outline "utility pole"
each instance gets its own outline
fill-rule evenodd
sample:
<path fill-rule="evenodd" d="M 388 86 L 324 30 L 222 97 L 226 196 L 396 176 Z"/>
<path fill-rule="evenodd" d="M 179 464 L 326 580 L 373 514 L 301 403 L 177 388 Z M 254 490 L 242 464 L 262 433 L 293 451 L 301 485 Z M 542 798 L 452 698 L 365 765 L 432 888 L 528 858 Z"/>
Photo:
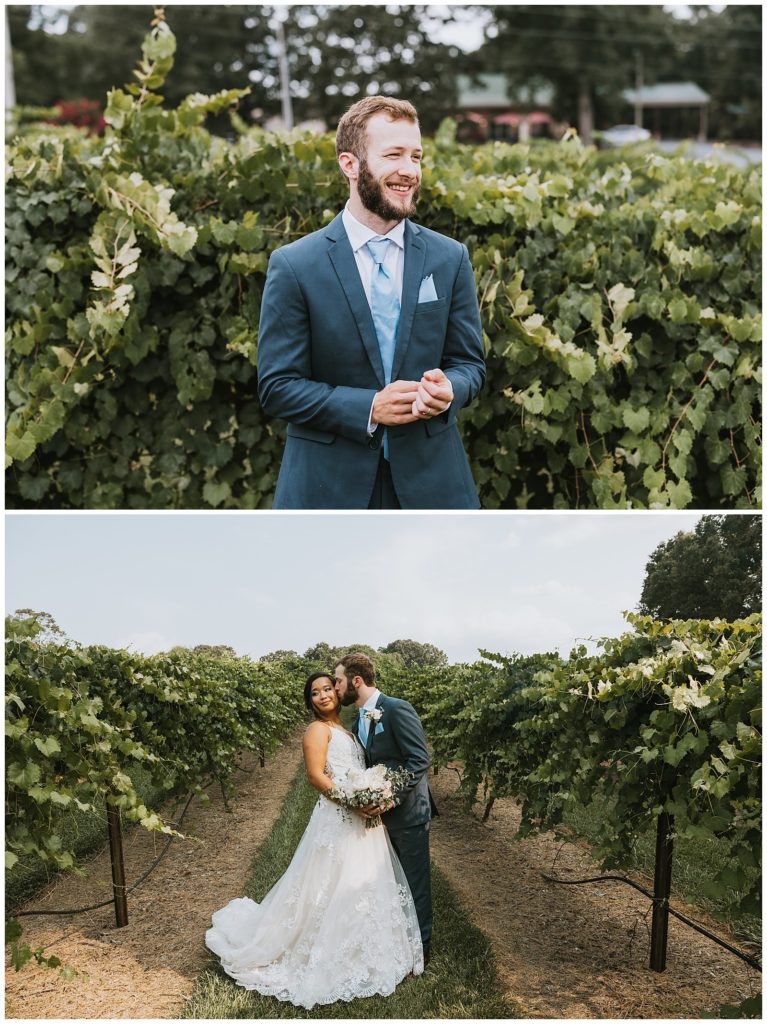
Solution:
<path fill-rule="evenodd" d="M 280 86 L 282 109 L 282 117 L 286 131 L 291 131 L 294 124 L 291 98 L 290 93 L 290 77 L 285 36 L 282 18 L 277 13 L 276 18 L 276 33 L 278 45 L 278 56 L 280 80 Z"/>
<path fill-rule="evenodd" d="M 16 104 L 14 82 L 10 32 L 7 5 L 5 11 L 5 97 L 6 121 L 9 116 L 9 112 Z"/>
<path fill-rule="evenodd" d="M 634 51 L 635 57 L 635 87 L 636 93 L 634 107 L 634 122 L 636 126 L 643 127 L 643 109 L 640 97 L 643 86 L 643 59 L 641 51 L 638 49 Z"/>

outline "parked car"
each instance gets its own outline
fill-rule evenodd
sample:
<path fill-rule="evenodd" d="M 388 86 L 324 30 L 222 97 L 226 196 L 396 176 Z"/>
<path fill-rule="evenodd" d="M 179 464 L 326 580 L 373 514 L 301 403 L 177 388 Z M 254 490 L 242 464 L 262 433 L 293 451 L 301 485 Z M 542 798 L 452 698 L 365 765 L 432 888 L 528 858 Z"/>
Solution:
<path fill-rule="evenodd" d="M 602 132 L 598 133 L 599 140 L 603 145 L 612 147 L 642 142 L 646 141 L 651 138 L 651 133 L 646 129 L 633 124 L 631 125 L 615 125 Z"/>

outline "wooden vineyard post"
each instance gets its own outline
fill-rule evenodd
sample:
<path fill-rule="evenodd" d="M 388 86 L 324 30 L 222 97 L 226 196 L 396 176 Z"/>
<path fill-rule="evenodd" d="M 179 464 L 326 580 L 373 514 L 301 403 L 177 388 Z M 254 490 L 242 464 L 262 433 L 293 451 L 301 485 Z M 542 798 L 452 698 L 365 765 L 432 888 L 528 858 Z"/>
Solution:
<path fill-rule="evenodd" d="M 115 910 L 117 927 L 122 927 L 128 925 L 127 893 L 126 888 L 120 816 L 119 808 L 107 802 L 107 814 Z"/>
<path fill-rule="evenodd" d="M 653 971 L 662 972 L 666 969 L 666 961 L 669 914 L 669 900 L 671 884 L 673 842 L 671 834 L 673 826 L 673 818 L 664 811 L 659 816 L 657 829 L 654 883 L 654 899 L 651 936 L 650 967 Z"/>

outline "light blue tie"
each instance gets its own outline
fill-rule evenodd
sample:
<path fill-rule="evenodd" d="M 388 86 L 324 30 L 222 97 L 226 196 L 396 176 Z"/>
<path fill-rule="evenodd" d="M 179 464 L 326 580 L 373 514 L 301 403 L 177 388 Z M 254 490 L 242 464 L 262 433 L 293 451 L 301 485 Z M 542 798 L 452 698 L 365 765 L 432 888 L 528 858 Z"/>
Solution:
<path fill-rule="evenodd" d="M 400 313 L 400 301 L 395 283 L 383 265 L 390 239 L 368 240 L 367 245 L 376 265 L 371 282 L 371 310 L 380 350 L 385 377 L 385 385 L 391 383 L 391 379 L 396 341 L 396 336 Z M 383 450 L 385 459 L 389 460 L 388 432 L 384 428 Z"/>
<path fill-rule="evenodd" d="M 358 736 L 363 746 L 367 746 L 367 724 L 365 719 L 366 709 L 363 708 L 359 710 L 359 719 Z"/>

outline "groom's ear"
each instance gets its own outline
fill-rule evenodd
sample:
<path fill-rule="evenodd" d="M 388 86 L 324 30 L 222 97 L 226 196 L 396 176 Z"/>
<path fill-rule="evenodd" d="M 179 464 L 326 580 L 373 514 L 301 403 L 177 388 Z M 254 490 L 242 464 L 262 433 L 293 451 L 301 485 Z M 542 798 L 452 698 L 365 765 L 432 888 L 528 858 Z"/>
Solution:
<path fill-rule="evenodd" d="M 349 152 L 342 152 L 338 157 L 339 166 L 347 181 L 357 180 L 359 173 L 359 159 L 353 154 Z"/>

